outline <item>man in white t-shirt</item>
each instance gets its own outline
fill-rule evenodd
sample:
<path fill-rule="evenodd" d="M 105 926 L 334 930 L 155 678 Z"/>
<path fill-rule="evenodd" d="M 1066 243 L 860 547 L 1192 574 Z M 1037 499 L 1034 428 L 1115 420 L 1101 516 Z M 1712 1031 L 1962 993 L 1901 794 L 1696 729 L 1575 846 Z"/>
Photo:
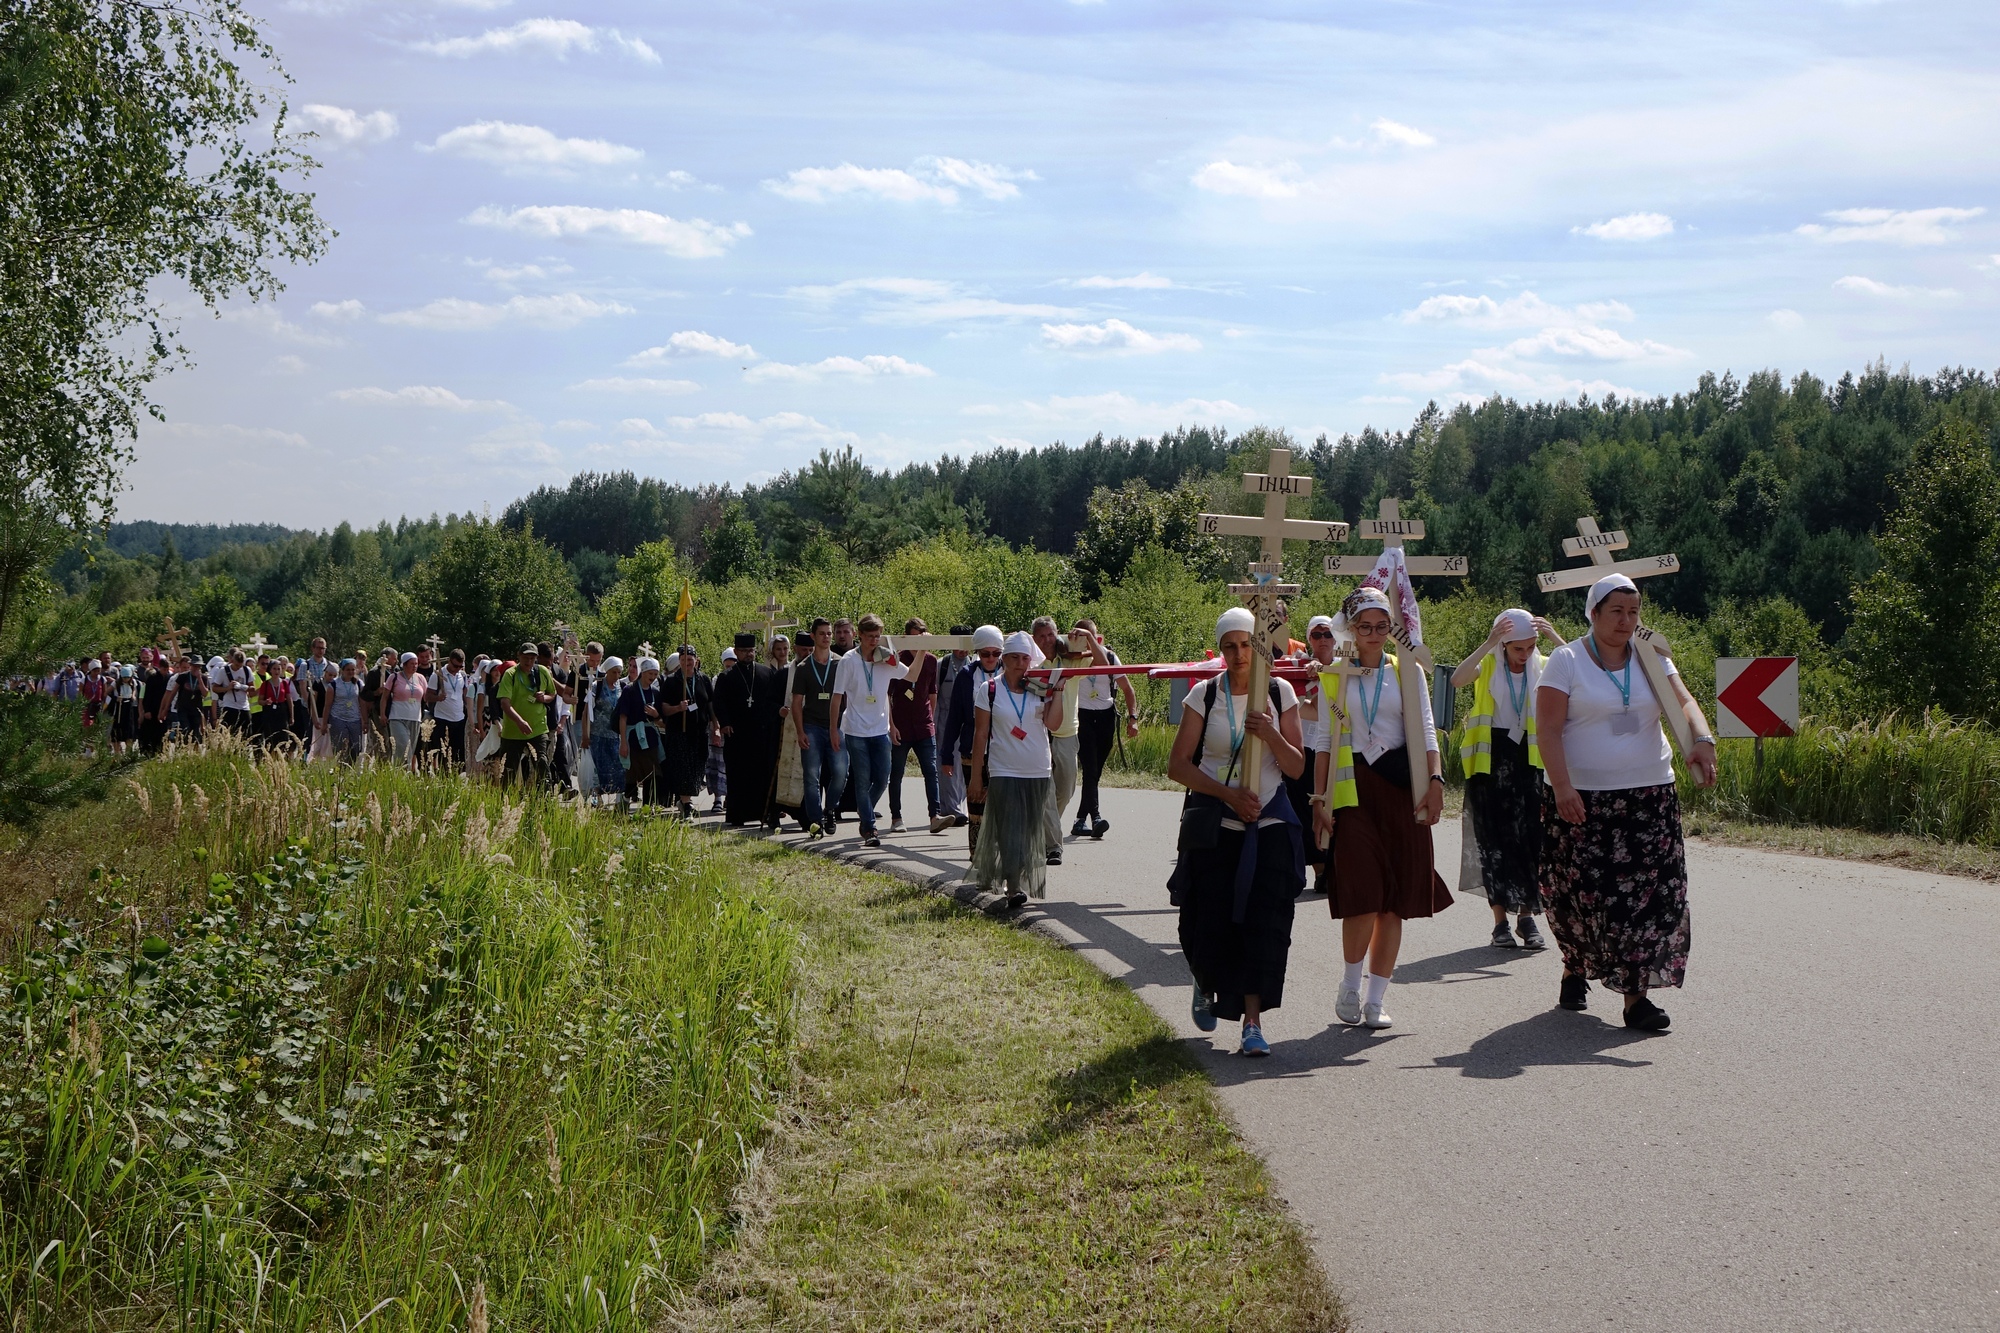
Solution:
<path fill-rule="evenodd" d="M 211 672 L 211 681 L 216 691 L 222 725 L 248 738 L 251 729 L 249 708 L 252 674 L 241 649 L 230 649 L 226 663 L 218 672 Z"/>
<path fill-rule="evenodd" d="M 888 683 L 907 676 L 907 669 L 890 646 L 883 643 L 883 621 L 870 612 L 857 623 L 858 642 L 854 650 L 838 660 L 830 712 L 830 733 L 833 744 L 843 750 L 847 758 L 849 788 L 854 792 L 863 846 L 879 846 L 874 807 L 887 787 L 891 752 Z"/>
<path fill-rule="evenodd" d="M 1098 794 L 1101 774 L 1116 741 L 1116 699 L 1123 694 L 1127 716 L 1126 737 L 1137 737 L 1139 716 L 1136 698 L 1128 676 L 1092 676 L 1077 678 L 1074 692 L 1065 702 L 1074 704 L 1078 750 L 1077 758 L 1082 792 L 1071 837 L 1101 839 L 1111 825 L 1102 817 Z M 1093 619 L 1078 619 L 1074 630 L 1089 635 L 1094 665 L 1122 665 L 1118 656 L 1106 647 Z"/>
<path fill-rule="evenodd" d="M 453 649 L 448 656 L 443 669 L 430 676 L 427 701 L 432 707 L 433 729 L 425 747 L 441 752 L 447 772 L 464 763 L 466 724 L 470 704 L 474 698 L 472 677 L 465 671 L 465 655 L 463 649 Z"/>

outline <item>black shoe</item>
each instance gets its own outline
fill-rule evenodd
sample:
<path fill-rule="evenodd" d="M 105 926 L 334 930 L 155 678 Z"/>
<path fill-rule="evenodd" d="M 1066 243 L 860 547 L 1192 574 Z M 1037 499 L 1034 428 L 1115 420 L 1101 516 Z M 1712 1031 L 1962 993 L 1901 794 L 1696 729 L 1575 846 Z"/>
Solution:
<path fill-rule="evenodd" d="M 969 821 L 969 816 L 962 814 L 957 814 L 952 817 L 954 827 L 965 827 Z"/>
<path fill-rule="evenodd" d="M 1641 996 L 1624 1010 L 1624 1023 L 1626 1027 L 1647 1032 L 1664 1032 L 1669 1028 L 1671 1020 L 1667 1014 L 1645 996 Z"/>
<path fill-rule="evenodd" d="M 1110 827 L 1109 821 L 1099 818 L 1095 819 L 1089 835 L 1095 840 L 1101 840 Z"/>
<path fill-rule="evenodd" d="M 1062 864 L 1063 860 L 1062 854 L 1060 850 L 1052 850 L 1047 853 L 1045 861 L 1046 865 L 1051 866 L 1058 866 Z"/>
<path fill-rule="evenodd" d="M 1005 910 L 1010 911 L 1018 910 L 1028 902 L 1028 895 L 1023 891 L 1016 889 L 1008 891 L 1005 902 Z"/>
<path fill-rule="evenodd" d="M 1518 918 L 1517 927 L 1521 948 L 1531 951 L 1539 951 L 1547 948 L 1547 943 L 1532 918 L 1524 915 Z"/>
<path fill-rule="evenodd" d="M 1090 837 L 1090 830 L 1085 820 L 1079 817 L 1070 829 L 1070 837 L 1074 839 Z"/>
<path fill-rule="evenodd" d="M 880 847 L 880 839 L 874 832 L 864 833 L 861 839 L 861 845 L 868 847 Z"/>
<path fill-rule="evenodd" d="M 1507 924 L 1503 921 L 1494 926 L 1491 937 L 1490 942 L 1493 947 L 1510 948 L 1516 947 L 1512 932 Z"/>
<path fill-rule="evenodd" d="M 1587 995 L 1589 988 L 1587 980 L 1580 975 L 1566 974 L 1562 977 L 1559 1001 L 1560 1007 L 1575 1011 L 1587 1010 Z"/>

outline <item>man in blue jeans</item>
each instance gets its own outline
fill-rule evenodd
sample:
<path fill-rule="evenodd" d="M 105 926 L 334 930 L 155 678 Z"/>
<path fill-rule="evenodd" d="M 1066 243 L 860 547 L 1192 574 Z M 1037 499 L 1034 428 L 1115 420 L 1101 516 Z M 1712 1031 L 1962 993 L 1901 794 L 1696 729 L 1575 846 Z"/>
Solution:
<path fill-rule="evenodd" d="M 923 783 L 930 831 L 936 833 L 954 822 L 942 813 L 936 745 L 939 662 L 932 654 L 905 649 L 897 655 L 906 667 L 907 677 L 890 685 L 891 744 L 889 792 L 892 834 L 905 832 L 902 804 L 903 783 L 908 758 L 915 754 Z M 905 620 L 905 635 L 928 634 L 924 620 L 914 617 Z"/>
<path fill-rule="evenodd" d="M 791 710 L 797 744 L 803 752 L 804 792 L 799 816 L 810 837 L 819 838 L 837 823 L 837 813 L 847 777 L 848 759 L 839 742 L 834 709 L 837 670 L 840 660 L 831 655 L 831 623 L 821 616 L 811 623 L 812 651 L 803 657 L 794 671 Z"/>
<path fill-rule="evenodd" d="M 836 661 L 830 728 L 834 744 L 843 749 L 853 781 L 863 846 L 879 847 L 874 808 L 888 785 L 891 747 L 890 735 L 889 684 L 907 676 L 907 668 L 882 641 L 883 622 L 871 612 L 857 623 L 858 643 L 856 649 Z"/>

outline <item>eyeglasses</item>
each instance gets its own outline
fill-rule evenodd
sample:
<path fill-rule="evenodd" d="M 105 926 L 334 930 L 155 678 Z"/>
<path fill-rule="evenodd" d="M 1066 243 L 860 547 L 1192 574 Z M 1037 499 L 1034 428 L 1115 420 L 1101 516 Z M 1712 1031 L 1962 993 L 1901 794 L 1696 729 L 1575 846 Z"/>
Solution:
<path fill-rule="evenodd" d="M 1387 635 L 1392 627 L 1385 621 L 1380 623 L 1363 621 L 1355 623 L 1356 634 Z"/>
<path fill-rule="evenodd" d="M 1309 635 L 1309 639 L 1330 639 L 1334 636 L 1331 631 L 1323 628 L 1310 631 Z"/>
<path fill-rule="evenodd" d="M 1001 649 L 986 648 L 978 650 L 977 654 L 982 660 L 991 657 L 997 657 L 1001 655 Z"/>

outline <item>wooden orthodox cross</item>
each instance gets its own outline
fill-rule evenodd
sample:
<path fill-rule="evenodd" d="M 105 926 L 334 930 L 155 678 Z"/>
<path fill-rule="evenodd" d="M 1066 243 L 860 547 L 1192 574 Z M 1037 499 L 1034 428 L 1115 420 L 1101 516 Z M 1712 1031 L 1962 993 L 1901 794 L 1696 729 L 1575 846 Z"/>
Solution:
<path fill-rule="evenodd" d="M 1231 585 L 1231 591 L 1243 599 L 1256 620 L 1252 633 L 1253 661 L 1245 714 L 1267 712 L 1271 663 L 1287 647 L 1285 598 L 1297 595 L 1300 586 L 1281 582 L 1284 540 L 1344 542 L 1349 532 L 1347 523 L 1288 519 L 1286 509 L 1291 496 L 1310 496 L 1311 478 L 1290 475 L 1291 451 L 1272 448 L 1268 473 L 1243 475 L 1244 492 L 1264 496 L 1263 516 L 1199 514 L 1200 531 L 1207 535 L 1246 535 L 1260 538 L 1260 560 L 1249 564 L 1250 583 Z M 1240 784 L 1254 790 L 1261 770 L 1262 744 L 1254 735 L 1246 734 L 1241 747 Z"/>
<path fill-rule="evenodd" d="M 183 654 L 182 640 L 192 633 L 189 629 L 176 627 L 171 616 L 166 616 L 163 621 L 164 627 L 163 632 L 156 638 L 156 642 L 165 645 L 169 663 L 181 661 Z"/>
<path fill-rule="evenodd" d="M 797 622 L 779 620 L 786 612 L 773 592 L 768 595 L 765 603 L 756 609 L 762 613 L 761 619 L 741 624 L 739 628 L 742 632 L 751 633 L 763 632 L 764 642 L 767 646 L 779 630 L 797 628 Z"/>
<path fill-rule="evenodd" d="M 1422 520 L 1403 518 L 1400 514 L 1400 502 L 1397 498 L 1385 497 L 1378 502 L 1378 518 L 1360 521 L 1358 534 L 1362 539 L 1381 542 L 1384 549 L 1404 547 L 1406 542 L 1424 540 L 1427 531 Z M 1411 576 L 1467 577 L 1470 563 L 1465 556 L 1411 556 L 1405 552 L 1404 565 Z M 1323 568 L 1328 575 L 1364 576 L 1370 572 L 1379 556 L 1357 555 L 1328 555 Z"/>
<path fill-rule="evenodd" d="M 1629 547 L 1629 538 L 1622 529 L 1603 533 L 1593 515 L 1577 519 L 1578 537 L 1565 539 L 1561 545 L 1566 556 L 1588 555 L 1591 564 L 1538 574 L 1538 585 L 1542 593 L 1587 588 L 1609 574 L 1623 574 L 1634 580 L 1678 572 L 1680 565 L 1674 553 L 1614 562 L 1612 553 Z M 1692 751 L 1693 733 L 1660 660 L 1671 654 L 1667 639 L 1642 624 L 1634 633 L 1631 650 L 1637 654 L 1642 671 L 1683 754 Z"/>
<path fill-rule="evenodd" d="M 636 650 L 636 658 L 656 658 L 654 646 L 649 641 L 638 644 Z M 636 679 L 636 666 L 632 676 Z"/>
<path fill-rule="evenodd" d="M 253 661 L 276 645 L 266 640 L 260 630 L 253 635 L 252 641 L 237 646 Z"/>
<path fill-rule="evenodd" d="M 423 641 L 431 649 L 434 661 L 440 657 L 442 646 L 445 640 L 434 632 Z"/>

